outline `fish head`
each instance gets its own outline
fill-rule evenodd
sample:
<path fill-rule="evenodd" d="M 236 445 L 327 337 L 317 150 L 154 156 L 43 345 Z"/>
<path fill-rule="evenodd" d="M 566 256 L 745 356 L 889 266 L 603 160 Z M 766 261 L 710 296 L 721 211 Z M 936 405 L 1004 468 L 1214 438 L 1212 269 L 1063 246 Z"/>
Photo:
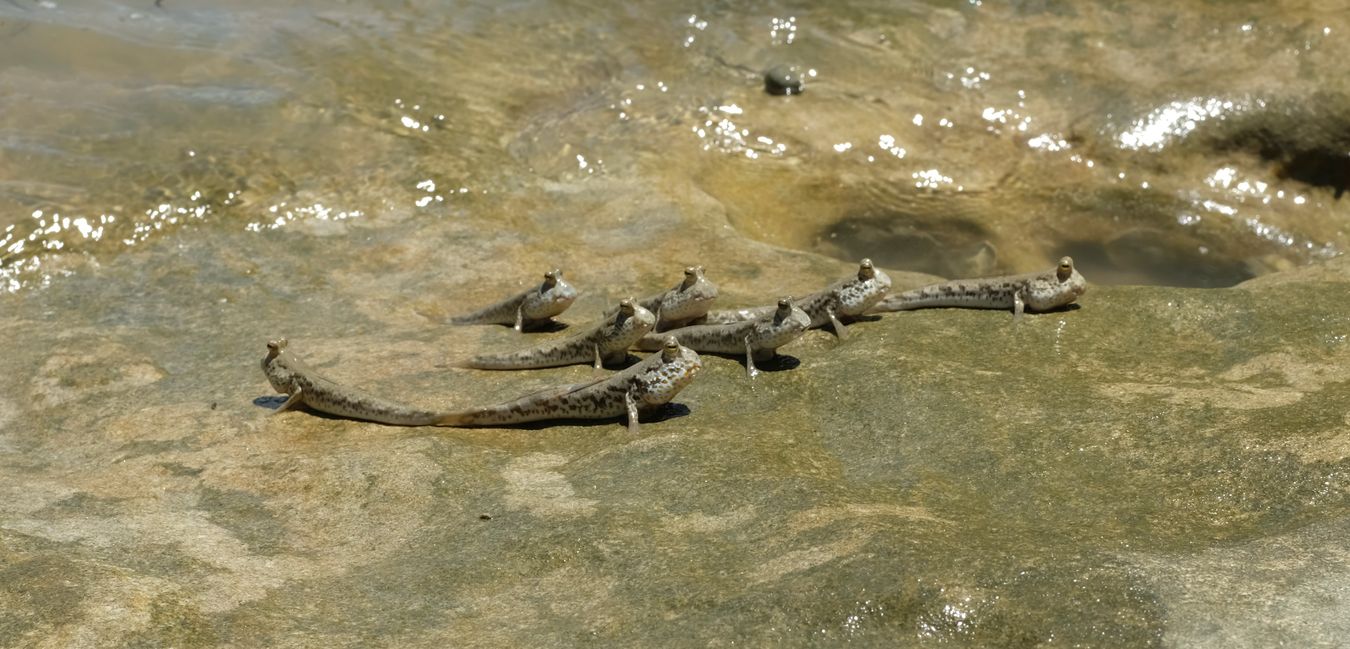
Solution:
<path fill-rule="evenodd" d="M 687 266 L 684 270 L 684 278 L 679 290 L 687 290 L 693 286 L 704 277 L 704 268 L 700 265 Z"/>
<path fill-rule="evenodd" d="M 681 345 L 674 336 L 666 336 L 659 354 L 659 360 L 651 367 L 637 377 L 640 383 L 639 393 L 644 406 L 649 407 L 658 406 L 669 402 L 702 371 L 703 365 L 697 352 Z"/>
<path fill-rule="evenodd" d="M 755 349 L 776 349 L 800 337 L 811 326 L 811 318 L 805 311 L 793 304 L 791 297 L 779 298 L 777 309 L 772 315 L 757 322 L 750 333 L 750 342 Z"/>
<path fill-rule="evenodd" d="M 1072 257 L 1065 256 L 1061 258 L 1053 272 L 1039 274 L 1028 286 L 1024 300 L 1027 309 L 1040 312 L 1051 310 L 1072 303 L 1087 291 L 1086 279 L 1076 270 Z"/>
<path fill-rule="evenodd" d="M 871 279 L 875 276 L 876 270 L 870 258 L 863 258 L 860 263 L 859 270 L 857 276 L 858 280 L 863 281 Z"/>
<path fill-rule="evenodd" d="M 527 295 L 525 300 L 521 305 L 522 314 L 526 319 L 535 320 L 545 319 L 558 315 L 571 306 L 578 296 L 578 292 L 575 287 L 563 279 L 563 271 L 556 268 L 544 273 L 544 280 L 537 290 Z"/>
<path fill-rule="evenodd" d="M 1060 260 L 1056 270 L 1056 276 L 1066 293 L 1072 294 L 1074 299 L 1084 294 L 1087 289 L 1086 279 L 1077 271 L 1071 256 L 1064 256 Z"/>
<path fill-rule="evenodd" d="M 627 318 L 621 321 L 624 328 L 632 331 L 639 337 L 655 327 L 657 319 L 653 312 L 637 303 L 637 301 L 630 298 L 627 299 L 631 302 L 631 313 Z M 623 311 L 622 302 L 621 304 L 621 312 Z"/>
<path fill-rule="evenodd" d="M 785 296 L 778 300 L 777 307 L 772 319 L 772 324 L 775 329 L 800 333 L 810 328 L 811 318 L 804 310 L 797 306 L 791 296 Z"/>
<path fill-rule="evenodd" d="M 710 310 L 712 303 L 718 295 L 718 287 L 706 278 L 703 266 L 689 266 L 684 270 L 685 276 L 681 285 L 667 292 L 661 299 L 660 310 L 662 320 L 689 320 L 703 316 Z"/>
<path fill-rule="evenodd" d="M 294 377 L 296 373 L 297 360 L 292 353 L 287 350 L 288 342 L 286 338 L 280 338 L 267 342 L 267 353 L 261 362 L 261 366 L 269 382 L 274 389 L 282 393 L 290 394 L 294 387 Z"/>
<path fill-rule="evenodd" d="M 872 264 L 871 260 L 865 258 L 861 262 L 857 278 L 851 278 L 834 286 L 837 314 L 851 317 L 861 315 L 882 299 L 890 290 L 891 280 L 886 273 Z"/>

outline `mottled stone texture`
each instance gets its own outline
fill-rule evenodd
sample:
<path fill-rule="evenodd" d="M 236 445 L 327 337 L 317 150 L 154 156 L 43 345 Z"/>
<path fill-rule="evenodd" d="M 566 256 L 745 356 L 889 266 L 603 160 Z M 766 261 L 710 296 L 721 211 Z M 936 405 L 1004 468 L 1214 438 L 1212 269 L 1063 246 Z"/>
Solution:
<path fill-rule="evenodd" d="M 652 0 L 0 0 L 0 648 L 225 647 L 1112 647 L 1350 647 L 1350 261 L 1350 100 L 1350 15 L 1345 0 L 1236 2 Z M 280 403 L 259 369 L 266 340 L 279 338 L 330 378 L 424 408 L 463 409 L 597 376 L 585 365 L 520 372 L 462 370 L 456 362 L 578 332 L 621 298 L 666 290 L 699 263 L 720 287 L 718 310 L 804 296 L 848 275 L 868 256 L 904 291 L 934 279 L 1041 271 L 1068 254 L 1092 285 L 1078 308 L 1047 314 L 941 310 L 888 314 L 852 325 L 846 342 L 812 330 L 752 382 L 736 359 L 708 356 L 703 374 L 635 437 L 619 422 L 470 430 L 388 427 L 297 412 L 268 417 Z M 554 267 L 582 292 L 557 331 L 519 334 L 504 326 L 448 327 L 445 320 L 526 290 Z M 765 93 L 763 73 L 795 65 L 807 91 L 790 97 Z"/>
<path fill-rule="evenodd" d="M 354 221 L 333 232 L 174 238 L 122 256 L 107 268 L 3 299 L 0 332 L 11 342 L 0 367 L 0 646 L 697 646 L 918 645 L 997 646 L 1330 646 L 1350 635 L 1350 556 L 1344 543 L 1350 504 L 1350 266 L 1342 259 L 1218 290 L 1092 286 L 1078 308 L 1014 320 L 1007 312 L 938 310 L 893 314 L 855 324 L 846 343 L 818 330 L 781 350 L 788 355 L 751 383 L 737 362 L 717 357 L 667 412 L 633 437 L 619 423 L 474 430 L 394 428 L 294 412 L 268 417 L 276 403 L 258 367 L 266 338 L 283 335 L 323 373 L 381 394 L 437 408 L 482 403 L 592 376 L 590 367 L 496 374 L 449 367 L 466 354 L 520 345 L 525 338 L 505 327 L 451 328 L 436 318 L 513 290 L 548 266 L 561 265 L 584 294 L 562 320 L 583 323 L 621 294 L 656 291 L 686 264 L 704 263 L 728 307 L 811 290 L 851 272 L 852 265 L 730 236 L 716 208 L 688 214 L 655 195 L 623 196 L 589 211 L 587 228 L 557 235 L 555 251 L 523 251 L 507 240 L 466 244 L 478 221 Z M 926 277 L 892 272 L 897 290 L 922 284 Z M 621 227 L 635 213 L 649 215 L 642 228 Z"/>

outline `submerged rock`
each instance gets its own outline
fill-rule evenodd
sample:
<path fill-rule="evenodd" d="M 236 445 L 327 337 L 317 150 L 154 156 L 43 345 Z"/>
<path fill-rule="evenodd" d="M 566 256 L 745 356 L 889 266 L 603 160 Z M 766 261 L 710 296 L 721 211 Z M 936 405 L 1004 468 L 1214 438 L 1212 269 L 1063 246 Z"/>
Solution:
<path fill-rule="evenodd" d="M 785 65 L 776 65 L 764 73 L 765 91 L 772 95 L 794 95 L 802 93 L 804 89 L 802 76 L 798 67 Z"/>

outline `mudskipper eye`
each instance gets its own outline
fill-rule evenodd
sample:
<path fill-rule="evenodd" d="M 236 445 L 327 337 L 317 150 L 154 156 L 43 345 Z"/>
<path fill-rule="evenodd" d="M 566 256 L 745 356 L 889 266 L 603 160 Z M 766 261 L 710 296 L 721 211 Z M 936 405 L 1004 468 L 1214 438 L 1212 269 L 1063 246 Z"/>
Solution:
<path fill-rule="evenodd" d="M 677 340 L 674 336 L 667 336 L 663 341 L 662 358 L 663 362 L 673 362 L 679 357 L 680 351 L 680 346 Z"/>
<path fill-rule="evenodd" d="M 1072 276 L 1073 270 L 1073 262 L 1071 258 L 1066 256 L 1061 258 L 1057 270 L 1057 276 L 1060 281 L 1066 281 Z"/>

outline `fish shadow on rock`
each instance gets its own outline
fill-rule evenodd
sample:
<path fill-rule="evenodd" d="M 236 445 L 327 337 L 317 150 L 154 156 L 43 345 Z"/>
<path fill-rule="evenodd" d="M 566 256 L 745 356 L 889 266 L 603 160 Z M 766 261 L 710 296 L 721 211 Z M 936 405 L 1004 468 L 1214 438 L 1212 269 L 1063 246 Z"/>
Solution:
<path fill-rule="evenodd" d="M 845 325 L 860 322 L 873 322 L 881 320 L 882 316 L 879 314 L 863 314 L 865 315 L 851 316 L 846 320 Z"/>
<path fill-rule="evenodd" d="M 791 370 L 800 366 L 801 362 L 797 357 L 785 354 L 778 354 L 774 358 L 763 361 L 756 361 L 755 366 L 757 370 L 770 373 Z M 742 366 L 746 366 L 745 356 L 740 356 L 736 358 Z"/>
<path fill-rule="evenodd" d="M 273 395 L 269 396 L 263 396 L 255 398 L 252 402 L 255 406 L 266 408 L 275 411 L 283 405 L 288 398 L 284 396 Z"/>
<path fill-rule="evenodd" d="M 640 412 L 639 421 L 646 423 L 654 423 L 687 416 L 692 412 L 690 408 L 682 403 L 672 402 L 668 402 L 660 407 L 646 411 Z"/>
<path fill-rule="evenodd" d="M 602 367 L 609 369 L 613 369 L 621 371 L 630 367 L 642 361 L 643 359 L 629 352 L 622 361 L 618 363 L 604 363 Z"/>

